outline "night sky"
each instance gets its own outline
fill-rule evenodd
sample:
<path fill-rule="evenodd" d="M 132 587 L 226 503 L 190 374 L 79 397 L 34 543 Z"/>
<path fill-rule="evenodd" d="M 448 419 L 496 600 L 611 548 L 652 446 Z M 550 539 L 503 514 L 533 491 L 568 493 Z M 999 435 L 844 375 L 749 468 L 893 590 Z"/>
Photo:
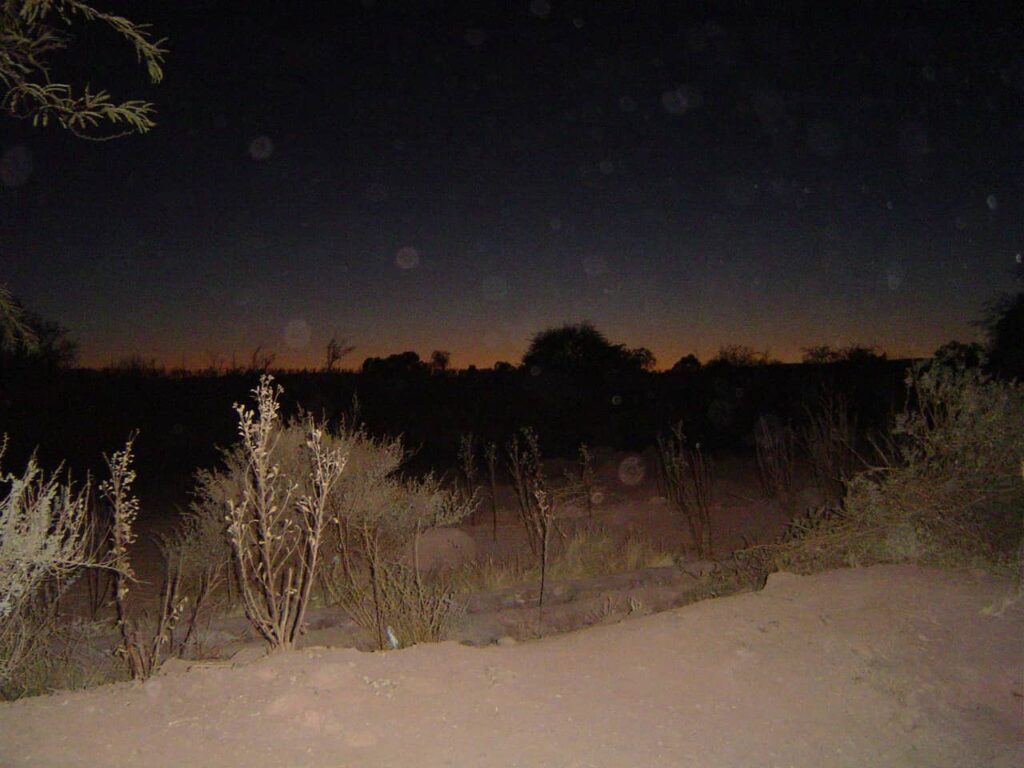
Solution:
<path fill-rule="evenodd" d="M 258 344 L 277 353 L 277 364 L 316 367 L 333 332 L 358 346 L 348 366 L 371 355 L 449 349 L 455 366 L 520 360 L 531 334 L 553 325 L 590 319 L 614 342 L 651 348 L 664 368 L 689 351 L 707 359 L 723 344 L 740 343 L 788 360 L 810 345 L 876 344 L 891 355 L 926 355 L 948 340 L 975 341 L 986 301 L 1013 288 L 1014 265 L 1024 247 L 1024 3 L 941 2 L 836 4 L 825 2 L 411 2 L 98 2 L 170 38 L 165 83 L 151 87 L 128 46 L 97 29 L 86 33 L 62 74 L 157 104 L 159 126 L 149 135 L 96 144 L 6 118 L 0 126 L 0 277 L 29 307 L 67 326 L 81 345 L 81 363 L 100 366 L 134 352 L 174 367 L 246 362 Z"/>

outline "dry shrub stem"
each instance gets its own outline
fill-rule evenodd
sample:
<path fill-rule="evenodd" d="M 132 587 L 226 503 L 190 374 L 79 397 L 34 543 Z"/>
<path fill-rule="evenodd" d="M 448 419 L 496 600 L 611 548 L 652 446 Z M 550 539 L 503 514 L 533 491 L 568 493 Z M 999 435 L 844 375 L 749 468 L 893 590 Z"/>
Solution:
<path fill-rule="evenodd" d="M 794 475 L 795 441 L 792 429 L 787 426 L 773 429 L 763 417 L 758 423 L 755 434 L 755 443 L 759 477 L 763 492 L 769 498 L 784 500 L 792 490 Z"/>
<path fill-rule="evenodd" d="M 492 533 L 492 541 L 497 542 L 498 519 L 497 506 L 497 460 L 498 452 L 497 443 L 491 442 L 487 444 L 485 451 L 485 456 L 488 469 L 489 487 L 489 498 L 491 511 Z"/>
<path fill-rule="evenodd" d="M 566 496 L 576 497 L 582 501 L 587 514 L 588 521 L 593 522 L 593 513 L 594 497 L 598 489 L 593 463 L 593 455 L 586 443 L 579 446 L 577 466 L 578 474 L 574 475 L 567 471 L 566 475 L 567 485 L 565 491 Z"/>
<path fill-rule="evenodd" d="M 547 569 L 552 532 L 556 530 L 556 508 L 563 501 L 580 495 L 580 488 L 574 482 L 557 491 L 550 488 L 543 471 L 542 460 L 537 433 L 531 428 L 524 428 L 520 431 L 523 441 L 521 445 L 518 435 L 513 437 L 508 447 L 508 464 L 516 494 L 520 519 L 524 526 L 532 554 L 540 560 L 540 588 L 538 602 L 538 612 L 542 616 Z"/>
<path fill-rule="evenodd" d="M 659 479 L 663 492 L 679 515 L 684 519 L 699 557 L 703 559 L 713 557 L 711 530 L 711 510 L 713 486 L 713 478 L 710 466 L 704 455 L 699 442 L 693 449 L 688 446 L 681 421 L 674 426 L 668 435 L 659 435 L 657 440 Z"/>
<path fill-rule="evenodd" d="M 111 511 L 111 550 L 114 568 L 114 592 L 118 628 L 122 639 L 114 653 L 125 660 L 130 676 L 136 680 L 147 680 L 158 668 L 165 652 L 173 645 L 172 633 L 184 607 L 184 601 L 179 599 L 181 576 L 180 560 L 167 559 L 164 582 L 155 628 L 144 629 L 144 617 L 132 615 L 128 599 L 130 584 L 136 580 L 127 550 L 136 540 L 133 528 L 139 509 L 139 502 L 133 491 L 136 474 L 132 467 L 134 442 L 138 433 L 134 433 L 128 437 L 125 448 L 105 458 L 110 477 L 100 484 L 100 489 Z"/>
<path fill-rule="evenodd" d="M 521 429 L 523 441 L 521 444 L 519 435 L 514 435 L 507 448 L 508 458 L 508 467 L 516 495 L 517 509 L 520 520 L 525 529 L 530 550 L 534 556 L 540 556 L 541 542 L 539 519 L 540 515 L 535 494 L 536 489 L 543 480 L 538 438 L 536 432 L 530 428 Z"/>
<path fill-rule="evenodd" d="M 466 498 L 475 498 L 478 494 L 477 477 L 478 473 L 476 441 L 472 433 L 465 433 L 460 436 L 460 443 L 458 453 L 462 490 Z M 475 519 L 476 511 L 470 517 Z"/>
<path fill-rule="evenodd" d="M 865 468 L 865 462 L 859 459 L 856 447 L 857 439 L 857 424 L 845 399 L 827 392 L 822 394 L 816 407 L 807 411 L 808 421 L 801 432 L 803 446 L 810 462 L 815 483 L 827 501 L 834 504 L 843 498 L 847 482 L 856 472 Z"/>

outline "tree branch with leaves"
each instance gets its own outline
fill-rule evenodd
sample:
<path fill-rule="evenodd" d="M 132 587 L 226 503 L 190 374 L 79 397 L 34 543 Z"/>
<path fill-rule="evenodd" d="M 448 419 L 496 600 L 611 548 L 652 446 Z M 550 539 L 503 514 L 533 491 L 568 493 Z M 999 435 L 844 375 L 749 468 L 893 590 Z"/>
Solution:
<path fill-rule="evenodd" d="M 155 84 L 163 79 L 163 65 L 167 51 L 163 46 L 165 39 L 152 39 L 148 25 L 137 24 L 121 16 L 101 11 L 79 0 L 0 0 L 0 78 L 4 91 L 0 103 L 0 109 L 17 118 L 30 119 L 34 125 L 49 125 L 52 121 L 79 137 L 94 140 L 107 140 L 134 133 L 146 133 L 155 126 L 155 108 L 150 102 L 134 99 L 116 102 L 107 90 L 92 90 L 88 84 L 78 91 L 73 84 L 55 81 L 51 68 L 51 58 L 68 48 L 74 37 L 68 32 L 78 18 L 88 23 L 103 23 L 132 46 L 139 62 L 144 64 L 150 81 Z"/>

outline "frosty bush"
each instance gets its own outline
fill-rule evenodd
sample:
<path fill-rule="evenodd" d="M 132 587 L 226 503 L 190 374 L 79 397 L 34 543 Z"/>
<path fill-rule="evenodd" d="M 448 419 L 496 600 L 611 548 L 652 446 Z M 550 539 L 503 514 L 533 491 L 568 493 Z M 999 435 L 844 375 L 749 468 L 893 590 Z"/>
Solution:
<path fill-rule="evenodd" d="M 52 617 L 51 608 L 63 590 L 82 567 L 92 564 L 87 545 L 88 488 L 75 490 L 69 481 L 61 481 L 58 474 L 47 476 L 32 456 L 23 474 L 8 473 L 0 475 L 0 482 L 7 486 L 7 494 L 0 502 L 0 686 L 10 679 L 38 646 L 45 623 Z M 44 588 L 49 588 L 43 606 L 39 602 Z M 4 453 L 6 442 L 0 449 L 0 460 Z"/>

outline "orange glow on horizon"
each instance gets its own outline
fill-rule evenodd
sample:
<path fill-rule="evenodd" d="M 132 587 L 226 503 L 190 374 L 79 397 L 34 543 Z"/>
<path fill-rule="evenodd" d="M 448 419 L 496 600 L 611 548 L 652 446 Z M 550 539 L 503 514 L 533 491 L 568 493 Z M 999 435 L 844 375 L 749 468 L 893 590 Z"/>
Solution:
<path fill-rule="evenodd" d="M 625 346 L 647 346 L 655 355 L 657 362 L 655 370 L 665 371 L 686 354 L 695 354 L 703 364 L 715 357 L 723 346 L 736 343 L 783 363 L 800 363 L 805 348 L 826 344 L 838 348 L 853 345 L 873 346 L 893 359 L 926 357 L 950 338 L 938 338 L 915 348 L 888 347 L 861 341 L 815 342 L 798 344 L 757 346 L 728 341 L 689 346 L 675 342 L 645 345 L 629 344 Z M 78 362 L 84 368 L 102 368 L 114 365 L 131 357 L 155 361 L 156 366 L 169 370 L 201 371 L 212 368 L 226 370 L 236 367 L 250 368 L 255 349 L 224 354 L 197 353 L 193 351 L 176 351 L 165 347 L 147 355 L 128 351 L 110 352 L 84 350 Z M 407 345 L 357 347 L 352 353 L 342 359 L 337 367 L 341 370 L 358 370 L 366 358 L 384 357 L 413 350 L 426 362 L 434 350 L 445 350 L 451 353 L 450 367 L 454 369 L 463 369 L 473 366 L 482 369 L 492 368 L 498 361 L 518 365 L 529 344 L 524 343 L 516 348 L 510 344 L 504 347 L 462 348 L 452 345 L 439 344 L 428 348 L 417 348 Z M 280 352 L 268 346 L 260 349 L 260 354 L 273 354 L 272 369 L 291 370 L 318 370 L 324 366 L 324 350 L 289 350 Z"/>

